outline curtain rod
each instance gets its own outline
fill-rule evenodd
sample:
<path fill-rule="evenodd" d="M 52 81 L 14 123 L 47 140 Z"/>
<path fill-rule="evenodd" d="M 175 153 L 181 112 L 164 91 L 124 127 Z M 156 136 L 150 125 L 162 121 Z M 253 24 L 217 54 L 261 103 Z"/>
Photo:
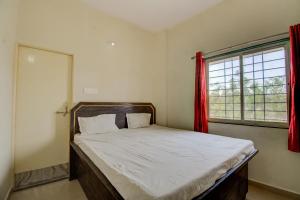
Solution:
<path fill-rule="evenodd" d="M 209 54 L 215 54 L 219 52 L 221 52 L 226 53 L 223 51 L 229 51 L 235 48 L 237 48 L 246 45 L 250 45 L 254 43 L 260 43 L 258 42 L 265 43 L 263 42 L 268 42 L 270 41 L 265 41 L 273 38 L 274 38 L 273 42 L 274 41 L 278 39 L 281 39 L 289 37 L 288 32 L 284 32 L 284 33 L 277 34 L 275 35 L 269 36 L 256 40 L 255 40 L 248 42 L 242 43 L 228 47 L 217 50 L 212 51 L 205 53 L 204 57 L 208 57 Z M 191 58 L 193 61 L 196 57 L 197 56 L 192 56 Z M 277 37 L 279 38 L 276 38 Z"/>

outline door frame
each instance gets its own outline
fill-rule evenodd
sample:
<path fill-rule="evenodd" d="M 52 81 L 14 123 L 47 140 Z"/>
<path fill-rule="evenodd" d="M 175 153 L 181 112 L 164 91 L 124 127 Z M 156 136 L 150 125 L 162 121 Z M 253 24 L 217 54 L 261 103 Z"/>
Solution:
<path fill-rule="evenodd" d="M 17 98 L 17 84 L 18 80 L 17 80 L 19 65 L 19 52 L 21 47 L 29 48 L 48 52 L 65 55 L 70 57 L 71 61 L 70 65 L 71 69 L 70 70 L 71 83 L 70 89 L 71 87 L 70 96 L 70 104 L 73 105 L 74 87 L 74 54 L 68 53 L 63 52 L 42 47 L 39 47 L 22 43 L 17 43 L 15 49 L 15 54 L 13 70 L 13 100 L 12 105 L 13 103 L 12 112 L 12 142 L 11 146 L 12 162 L 12 167 L 14 175 L 15 173 L 15 148 L 16 128 L 16 116 L 17 112 L 16 108 Z"/>

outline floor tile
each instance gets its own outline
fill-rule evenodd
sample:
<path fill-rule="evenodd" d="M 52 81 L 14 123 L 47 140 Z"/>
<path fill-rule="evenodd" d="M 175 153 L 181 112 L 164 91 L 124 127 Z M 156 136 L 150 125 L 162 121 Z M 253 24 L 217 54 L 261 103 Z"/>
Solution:
<path fill-rule="evenodd" d="M 76 180 L 72 181 L 64 180 L 40 186 L 12 193 L 10 200 L 87 200 L 87 199 L 78 181 Z M 249 185 L 249 191 L 247 196 L 247 200 L 294 200 L 296 199 L 289 198 L 259 187 L 253 185 Z"/>

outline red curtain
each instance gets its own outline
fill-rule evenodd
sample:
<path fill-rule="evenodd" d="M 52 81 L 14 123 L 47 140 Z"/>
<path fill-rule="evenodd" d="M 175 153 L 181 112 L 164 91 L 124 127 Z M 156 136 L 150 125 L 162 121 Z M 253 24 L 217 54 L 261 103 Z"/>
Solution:
<path fill-rule="evenodd" d="M 206 97 L 207 93 L 206 86 L 206 72 L 205 61 L 201 52 L 197 52 L 196 57 L 196 68 L 195 83 L 195 87 L 194 118 L 194 130 L 198 132 L 208 133 L 208 128 L 207 107 L 207 101 Z"/>
<path fill-rule="evenodd" d="M 300 24 L 293 26 L 290 27 L 290 113 L 289 120 L 290 118 L 289 130 L 288 149 L 291 151 L 296 152 L 300 152 Z"/>

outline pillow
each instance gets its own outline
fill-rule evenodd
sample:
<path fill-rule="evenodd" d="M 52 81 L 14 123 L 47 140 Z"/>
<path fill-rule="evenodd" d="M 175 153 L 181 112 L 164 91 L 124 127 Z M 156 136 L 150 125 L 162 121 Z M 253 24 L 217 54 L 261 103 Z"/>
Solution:
<path fill-rule="evenodd" d="M 130 129 L 146 127 L 150 126 L 151 113 L 128 113 L 126 114 L 128 127 Z"/>
<path fill-rule="evenodd" d="M 80 132 L 83 134 L 99 134 L 117 130 L 120 129 L 116 126 L 115 122 L 116 114 L 104 114 L 93 117 L 78 117 Z"/>

